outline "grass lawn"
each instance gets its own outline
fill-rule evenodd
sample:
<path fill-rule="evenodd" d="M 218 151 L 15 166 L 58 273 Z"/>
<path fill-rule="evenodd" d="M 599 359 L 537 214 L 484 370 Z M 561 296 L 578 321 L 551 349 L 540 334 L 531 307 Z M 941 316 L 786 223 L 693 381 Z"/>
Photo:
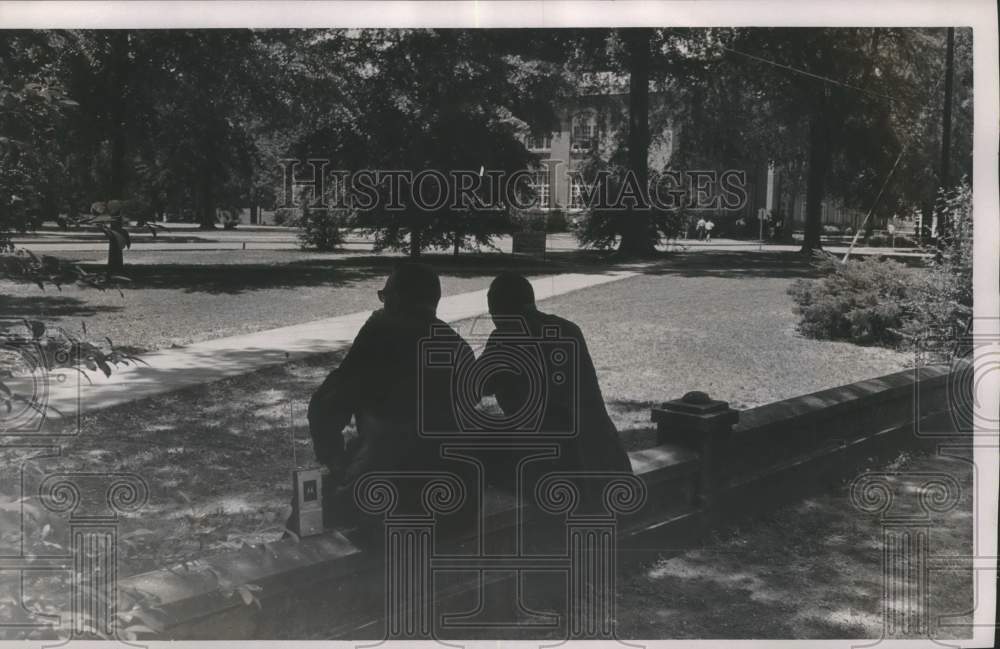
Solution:
<path fill-rule="evenodd" d="M 883 546 L 880 519 L 854 508 L 846 486 L 780 510 L 746 528 L 730 530 L 704 546 L 661 561 L 625 579 L 618 600 L 618 630 L 621 637 L 677 639 L 694 638 L 881 638 L 883 630 Z M 962 458 L 901 456 L 891 468 L 902 472 L 895 493 L 904 494 L 894 506 L 917 510 L 918 486 L 928 473 L 946 472 L 957 479 L 963 491 L 958 507 L 930 518 L 929 555 L 971 555 L 973 534 L 971 453 Z M 967 559 L 955 563 L 955 569 L 930 572 L 927 613 L 933 638 L 952 639 L 971 636 L 973 593 L 971 566 Z M 907 610 L 897 587 L 886 603 L 894 610 Z M 923 477 L 906 474 L 925 472 Z"/>
<path fill-rule="evenodd" d="M 400 257 L 359 254 L 250 250 L 242 251 L 130 251 L 126 273 L 133 281 L 122 285 L 124 296 L 113 290 L 103 292 L 74 286 L 49 287 L 43 292 L 36 285 L 0 279 L 0 326 L 20 322 L 22 318 L 42 320 L 80 336 L 84 320 L 88 333 L 99 340 L 107 336 L 118 346 L 138 353 L 209 339 L 237 335 L 377 308 L 376 292 Z M 465 254 L 457 258 L 447 255 L 426 255 L 426 260 L 440 270 L 444 295 L 482 289 L 500 270 L 515 269 L 531 276 L 563 271 L 569 262 L 565 260 L 545 261 L 499 254 Z M 93 272 L 101 268 L 86 261 L 103 259 L 103 252 L 72 254 Z M 574 265 L 594 255 L 574 254 Z"/>
<path fill-rule="evenodd" d="M 577 321 L 585 332 L 611 414 L 631 449 L 653 445 L 649 407 L 693 389 L 703 389 L 742 408 L 883 374 L 903 367 L 908 357 L 887 350 L 809 340 L 797 335 L 786 286 L 805 269 L 788 266 L 787 259 L 732 253 L 677 255 L 649 274 L 560 296 L 541 303 L 541 307 Z M 128 521 L 124 527 L 149 531 L 130 538 L 133 550 L 124 552 L 124 573 L 136 572 L 204 551 L 274 538 L 287 513 L 292 450 L 290 435 L 294 429 L 299 461 L 312 461 L 305 412 L 309 397 L 342 354 L 336 352 L 84 415 L 79 433 L 64 445 L 62 455 L 42 462 L 77 471 L 128 471 L 143 475 L 151 486 L 151 500 L 140 521 Z M 371 295 L 385 268 L 380 268 L 365 279 L 355 277 L 346 284 L 351 290 L 336 290 L 319 280 L 305 287 L 337 299 L 356 300 L 346 312 L 372 307 Z M 457 271 L 445 284 L 480 289 L 492 268 Z M 176 296 L 191 292 L 206 306 L 221 298 L 243 295 L 176 287 L 159 289 Z M 280 290 L 285 310 L 274 317 L 289 317 L 289 301 L 304 288 Z M 274 271 L 257 275 L 260 283 L 285 284 Z M 305 272 L 336 275 L 340 266 Z M 198 277 L 197 268 L 189 264 L 184 271 Z M 129 296 L 142 299 L 143 291 L 134 290 Z"/>
<path fill-rule="evenodd" d="M 631 447 L 649 446 L 650 407 L 698 389 L 743 409 L 901 370 L 913 361 L 909 355 L 882 348 L 808 339 L 797 333 L 792 301 L 785 291 L 795 278 L 809 275 L 808 268 L 795 264 L 795 255 L 714 252 L 679 255 L 645 275 L 546 300 L 539 308 L 576 321 L 584 332 L 612 416 L 626 439 L 638 434 Z"/>
<path fill-rule="evenodd" d="M 910 359 L 889 350 L 809 340 L 798 335 L 786 290 L 792 279 L 810 272 L 795 256 L 705 252 L 674 255 L 643 275 L 543 301 L 541 308 L 575 320 L 584 330 L 611 413 L 631 449 L 652 444 L 649 407 L 697 388 L 744 408 L 898 370 Z M 144 477 L 150 488 L 149 502 L 139 516 L 123 519 L 120 529 L 119 574 L 134 574 L 216 551 L 277 539 L 287 516 L 294 445 L 299 464 L 313 460 L 304 413 L 310 395 L 343 355 L 340 351 L 84 415 L 77 435 L 64 441 L 60 455 L 27 462 L 43 471 L 135 472 Z M 229 334 L 372 308 L 374 293 L 392 260 L 373 265 L 370 258 L 292 260 L 296 253 L 260 252 L 259 263 L 228 273 L 222 261 L 195 252 L 183 260 L 137 267 L 135 287 L 125 293 L 128 309 L 142 305 L 147 333 L 133 341 L 166 343 L 174 335 L 201 337 Z M 448 293 L 479 289 L 499 268 L 484 261 L 470 269 L 435 258 Z M 138 319 L 115 320 L 88 296 L 66 307 L 71 311 L 90 307 L 107 318 L 97 325 L 88 315 L 88 331 L 119 325 L 124 336 Z M 549 263 L 532 262 L 522 270 L 532 275 L 580 269 L 557 259 Z M 815 558 L 800 561 L 800 569 L 821 565 L 839 549 L 814 544 Z M 6 471 L 0 493 L 17 493 L 17 471 Z M 38 288 L 21 293 L 14 304 L 29 305 Z M 47 542 L 58 542 L 63 529 L 47 532 Z M 721 611 L 701 613 L 706 625 Z M 0 535 L 0 547 L 18 539 Z M 41 529 L 28 529 L 29 536 L 40 539 Z M 822 528 L 824 518 L 818 515 L 811 524 Z M 782 535 L 780 525 L 768 534 Z"/>

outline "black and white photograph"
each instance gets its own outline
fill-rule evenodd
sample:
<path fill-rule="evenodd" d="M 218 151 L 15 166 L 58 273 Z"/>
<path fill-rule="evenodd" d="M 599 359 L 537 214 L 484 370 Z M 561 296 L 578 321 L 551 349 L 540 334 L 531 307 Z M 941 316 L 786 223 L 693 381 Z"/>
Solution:
<path fill-rule="evenodd" d="M 339 641 L 346 647 L 393 641 L 433 641 L 450 647 L 600 641 L 645 648 L 663 641 L 818 640 L 834 646 L 995 646 L 998 459 L 1000 439 L 1000 236 L 997 6 L 991 2 L 603 2 L 247 2 L 0 2 L 0 640 L 43 646 L 94 640 L 142 647 L 157 641 Z"/>

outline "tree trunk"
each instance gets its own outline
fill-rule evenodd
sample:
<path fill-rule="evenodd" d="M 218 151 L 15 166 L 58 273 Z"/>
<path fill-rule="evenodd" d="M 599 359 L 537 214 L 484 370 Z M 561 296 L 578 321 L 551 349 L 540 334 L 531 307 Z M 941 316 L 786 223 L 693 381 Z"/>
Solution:
<path fill-rule="evenodd" d="M 951 132 L 953 93 L 954 59 L 954 28 L 950 26 L 947 30 L 945 83 L 942 125 L 940 176 L 940 188 L 945 191 L 949 190 L 951 185 L 950 168 Z M 938 241 L 940 246 L 947 240 L 949 227 L 948 219 L 941 219 L 938 224 Z"/>
<path fill-rule="evenodd" d="M 206 178 L 203 182 L 202 197 L 199 215 L 199 229 L 204 230 L 211 230 L 216 229 L 215 221 L 216 219 L 216 209 L 213 192 L 210 180 Z"/>
<path fill-rule="evenodd" d="M 786 236 L 785 242 L 792 243 L 794 240 L 793 235 L 796 228 L 796 217 L 800 200 L 801 184 L 801 166 L 793 167 L 789 166 L 789 194 L 790 200 L 788 213 L 785 218 L 785 225 L 784 232 Z"/>
<path fill-rule="evenodd" d="M 123 199 L 125 195 L 126 119 L 126 98 L 128 83 L 128 31 L 120 30 L 113 33 L 111 47 L 112 66 L 110 94 L 106 99 L 109 103 L 111 152 L 109 185 L 110 195 L 106 199 Z"/>
<path fill-rule="evenodd" d="M 803 243 L 801 251 L 807 253 L 821 248 L 822 203 L 825 191 L 825 179 L 830 160 L 830 151 L 825 107 L 821 107 L 810 117 L 809 139 L 809 165 L 807 173 L 806 200 L 806 208 Z"/>
<path fill-rule="evenodd" d="M 120 246 L 113 240 L 109 240 L 108 259 L 106 273 L 109 277 L 113 275 L 121 275 L 124 269 L 123 256 L 123 252 Z"/>
<path fill-rule="evenodd" d="M 122 275 L 124 271 L 123 247 L 120 241 L 114 236 L 109 236 L 108 260 L 106 270 L 106 276 L 109 278 L 114 275 Z M 108 227 L 114 234 L 127 237 L 121 220 L 116 218 L 112 222 Z"/>
<path fill-rule="evenodd" d="M 628 149 L 629 169 L 634 175 L 641 192 L 645 197 L 648 187 L 648 167 L 649 133 L 648 123 L 649 101 L 648 95 L 651 28 L 631 28 L 624 31 L 630 77 L 629 86 L 629 116 Z M 655 241 L 650 229 L 649 202 L 645 200 L 646 205 L 629 208 L 623 227 L 620 251 L 627 254 L 647 255 L 655 251 Z"/>
<path fill-rule="evenodd" d="M 453 243 L 453 252 L 454 256 L 459 256 L 460 252 L 461 244 L 464 238 L 460 231 L 456 231 L 454 234 Z"/>
<path fill-rule="evenodd" d="M 216 205 L 215 201 L 212 174 L 211 170 L 213 165 L 211 149 L 201 176 L 201 200 L 199 208 L 199 229 L 204 230 L 211 230 L 216 229 Z M 206 142 L 206 147 L 212 147 L 211 142 Z"/>
<path fill-rule="evenodd" d="M 163 201 L 159 193 L 154 193 L 150 198 L 150 204 L 152 219 L 155 222 L 162 221 L 163 219 L 164 208 Z"/>
<path fill-rule="evenodd" d="M 413 258 L 417 258 L 420 256 L 422 247 L 422 240 L 421 233 L 416 229 L 412 229 L 410 235 L 410 245 L 409 256 Z"/>

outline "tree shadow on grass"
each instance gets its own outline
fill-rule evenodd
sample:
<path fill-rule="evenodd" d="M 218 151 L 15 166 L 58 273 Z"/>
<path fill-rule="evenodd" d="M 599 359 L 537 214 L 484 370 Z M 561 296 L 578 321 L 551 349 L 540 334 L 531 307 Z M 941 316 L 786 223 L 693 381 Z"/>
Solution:
<path fill-rule="evenodd" d="M 714 534 L 708 543 L 682 554 L 675 553 L 630 576 L 622 590 L 619 630 L 623 637 L 694 638 L 880 638 L 883 630 L 885 567 L 881 518 L 852 505 L 847 482 L 837 488 L 737 526 L 733 524 Z M 933 514 L 928 521 L 930 554 L 961 557 L 971 552 L 971 470 L 961 462 L 934 455 L 894 462 L 900 503 L 918 508 L 920 478 L 930 472 L 946 472 L 956 478 L 965 493 L 956 509 Z M 935 572 L 926 613 L 934 637 L 967 637 L 971 627 L 938 627 L 943 617 L 972 611 L 973 591 L 971 571 Z M 897 610 L 910 606 L 904 591 L 896 588 L 888 605 Z M 920 637 L 916 629 L 909 637 Z"/>
<path fill-rule="evenodd" d="M 101 313 L 122 311 L 123 306 L 94 305 L 78 298 L 47 294 L 40 291 L 38 295 L 26 296 L 0 296 L 0 327 L 8 326 L 14 324 L 21 324 L 22 319 L 50 318 L 55 317 L 88 317 Z"/>
<path fill-rule="evenodd" d="M 124 291 L 151 289 L 179 289 L 189 293 L 228 294 L 239 294 L 265 289 L 315 286 L 340 287 L 385 274 L 384 269 L 390 266 L 369 265 L 364 266 L 338 260 L 322 261 L 296 262 L 289 264 L 182 264 L 176 263 L 130 264 L 125 272 L 130 281 L 122 286 Z"/>
<path fill-rule="evenodd" d="M 560 273 L 603 274 L 614 271 L 627 271 L 652 275 L 676 275 L 684 277 L 761 278 L 788 278 L 813 277 L 818 275 L 807 259 L 797 253 L 708 251 L 662 253 L 643 260 L 619 259 L 599 250 L 550 251 L 544 258 L 504 253 L 464 253 L 460 255 L 425 253 L 417 260 L 430 265 L 443 275 L 462 278 L 489 277 L 503 271 L 513 271 L 525 274 L 555 274 Z M 395 265 L 410 258 L 396 255 L 379 255 L 360 251 L 355 254 L 343 252 L 336 258 L 307 258 L 277 263 L 218 263 L 210 264 L 161 262 L 128 264 L 126 274 L 132 281 L 122 286 L 125 291 L 152 288 L 175 289 L 214 294 L 237 294 L 261 289 L 318 286 L 336 287 L 387 275 Z M 100 271 L 104 265 L 98 262 L 81 262 L 89 271 Z"/>
<path fill-rule="evenodd" d="M 844 588 L 836 568 L 825 564 L 829 557 L 803 555 L 801 550 L 782 550 L 782 541 L 776 532 L 765 540 L 770 547 L 764 552 L 741 552 L 739 548 L 717 547 L 719 543 L 659 562 L 644 574 L 633 578 L 624 588 L 627 604 L 645 609 L 631 613 L 620 623 L 619 631 L 628 637 L 689 638 L 718 637 L 736 639 L 773 638 L 867 638 L 871 630 L 847 613 L 855 611 L 869 613 L 864 617 L 869 623 L 879 609 L 881 592 L 877 580 L 865 584 L 866 588 L 852 590 Z M 760 532 L 737 533 L 748 538 L 746 543 L 763 543 Z M 755 530 L 775 523 L 765 519 L 755 525 Z M 824 593 L 822 597 L 806 595 L 806 591 Z M 787 528 L 776 526 L 779 531 L 790 532 Z"/>
<path fill-rule="evenodd" d="M 708 250 L 667 253 L 662 262 L 649 267 L 644 273 L 655 275 L 676 275 L 684 277 L 715 277 L 735 279 L 772 278 L 786 278 L 791 279 L 820 277 L 820 272 L 815 268 L 813 259 L 798 252 L 786 251 L 732 251 Z M 894 260 L 908 266 L 919 267 L 925 263 L 922 258 L 901 257 Z"/>
<path fill-rule="evenodd" d="M 817 272 L 811 265 L 809 259 L 798 253 L 777 251 L 750 252 L 744 251 L 714 251 L 682 252 L 672 253 L 664 262 L 649 270 L 647 274 L 658 275 L 676 275 L 684 277 L 716 277 L 734 279 L 776 278 L 807 278 L 817 276 Z"/>
<path fill-rule="evenodd" d="M 61 435 L 59 456 L 37 461 L 45 474 L 67 471 L 102 474 L 137 473 L 149 487 L 148 504 L 134 516 L 121 519 L 119 563 L 122 576 L 162 568 L 211 553 L 280 538 L 291 495 L 291 468 L 315 462 L 306 417 L 308 400 L 331 368 L 338 366 L 344 352 L 334 352 L 266 368 L 251 373 L 183 389 L 84 414 L 81 418 L 49 419 L 46 435 Z M 54 524 L 52 541 L 69 530 Z M 16 443 L 20 438 L 5 438 L 5 442 Z"/>
<path fill-rule="evenodd" d="M 347 350 L 309 355 L 289 362 L 281 350 L 235 349 L 212 352 L 170 372 L 198 382 L 202 366 L 207 382 L 83 414 L 79 421 L 73 416 L 48 418 L 44 435 L 59 435 L 60 455 L 42 463 L 45 473 L 68 470 L 106 474 L 120 472 L 139 474 L 149 486 L 149 504 L 135 517 L 124 518 L 121 524 L 120 571 L 124 575 L 171 566 L 188 559 L 238 547 L 243 543 L 260 543 L 280 538 L 291 494 L 290 473 L 293 467 L 315 462 L 306 417 L 309 399 L 331 369 L 337 366 Z M 219 380 L 210 380 L 220 368 L 241 365 L 249 356 L 260 361 L 262 353 L 275 364 L 253 372 Z M 134 369 L 134 395 L 146 385 L 169 382 L 162 368 L 152 371 L 140 366 Z"/>
<path fill-rule="evenodd" d="M 373 255 L 369 254 L 331 259 L 308 259 L 272 264 L 263 263 L 199 264 L 168 263 L 128 264 L 125 275 L 132 281 L 122 285 L 123 290 L 160 289 L 179 289 L 189 292 L 203 292 L 213 294 L 238 294 L 262 289 L 319 286 L 336 287 L 387 276 L 398 263 L 408 260 L 404 257 Z M 550 259 L 541 259 L 503 254 L 468 254 L 459 256 L 426 254 L 418 260 L 435 268 L 441 275 L 464 278 L 491 278 L 500 272 L 513 270 L 525 274 L 551 274 L 567 272 L 582 272 L 603 273 L 613 269 L 594 263 L 582 263 L 580 259 L 570 259 L 561 256 Z M 102 264 L 82 263 L 91 271 L 100 270 Z"/>
<path fill-rule="evenodd" d="M 164 567 L 183 560 L 278 538 L 289 507 L 291 467 L 313 461 L 305 415 L 308 399 L 329 370 L 342 360 L 343 351 L 312 356 L 240 376 L 183 389 L 85 415 L 78 435 L 63 443 L 60 456 L 45 462 L 45 471 L 133 472 L 143 477 L 150 489 L 149 503 L 137 516 L 125 518 L 120 525 L 120 566 L 122 576 Z M 878 520 L 849 507 L 843 487 L 836 493 L 810 499 L 720 537 L 704 549 L 662 562 L 624 584 L 619 611 L 621 637 L 733 637 L 871 637 L 873 620 L 879 621 L 882 570 Z M 959 511 L 946 513 L 933 528 L 953 531 L 954 539 L 968 537 L 970 500 Z M 959 594 L 937 609 L 941 614 L 962 610 L 971 597 L 967 577 L 945 585 Z M 645 413 L 655 402 L 616 400 L 609 407 Z M 956 549 L 954 541 L 933 546 L 937 554 L 959 554 L 970 551 L 963 546 Z M 932 467 L 969 474 L 969 467 Z M 51 537 L 58 543 L 64 530 L 56 529 Z"/>

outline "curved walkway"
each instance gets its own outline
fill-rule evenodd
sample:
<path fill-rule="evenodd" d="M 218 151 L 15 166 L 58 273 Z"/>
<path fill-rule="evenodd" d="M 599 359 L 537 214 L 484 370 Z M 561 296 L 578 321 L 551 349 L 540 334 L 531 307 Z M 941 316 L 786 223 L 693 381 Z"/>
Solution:
<path fill-rule="evenodd" d="M 98 372 L 61 370 L 43 377 L 38 400 L 46 404 L 50 413 L 67 417 L 257 370 L 263 367 L 284 363 L 305 355 L 333 352 L 347 347 L 372 311 L 361 312 L 242 335 L 205 341 L 178 348 L 162 350 L 143 355 L 141 364 L 118 367 L 109 378 Z M 532 280 L 537 300 L 543 299 L 631 277 L 638 273 L 630 271 L 609 271 L 604 273 L 570 273 L 548 276 Z M 437 315 L 447 323 L 487 314 L 486 289 L 442 297 Z"/>

